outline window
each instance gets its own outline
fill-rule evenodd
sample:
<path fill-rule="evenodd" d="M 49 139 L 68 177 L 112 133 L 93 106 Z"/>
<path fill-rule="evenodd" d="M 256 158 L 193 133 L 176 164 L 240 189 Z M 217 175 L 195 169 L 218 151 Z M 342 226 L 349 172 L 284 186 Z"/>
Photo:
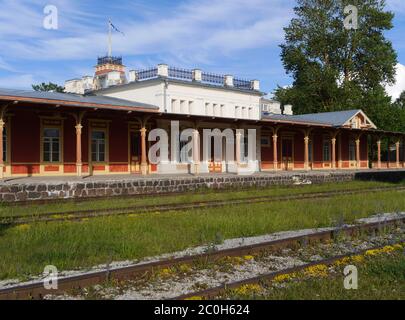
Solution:
<path fill-rule="evenodd" d="M 349 145 L 349 160 L 352 161 L 356 161 L 356 147 L 355 142 L 354 140 L 350 140 Z"/>
<path fill-rule="evenodd" d="M 106 158 L 105 155 L 105 132 L 103 131 L 93 131 L 92 134 L 91 139 L 92 139 L 91 143 L 92 157 L 92 161 L 97 162 L 104 162 Z"/>
<path fill-rule="evenodd" d="M 330 142 L 328 140 L 324 140 L 323 143 L 323 161 L 327 162 L 330 161 L 330 153 L 331 149 L 330 146 Z"/>
<path fill-rule="evenodd" d="M 7 151 L 8 153 L 7 146 L 8 148 L 7 141 L 8 141 L 7 134 L 7 128 L 8 127 L 4 126 L 3 133 L 3 161 L 6 162 L 7 160 Z"/>
<path fill-rule="evenodd" d="M 178 101 L 174 99 L 173 98 L 171 104 L 172 112 L 175 113 L 179 113 L 178 106 Z"/>
<path fill-rule="evenodd" d="M 246 107 L 242 107 L 242 118 L 247 118 L 247 112 Z"/>
<path fill-rule="evenodd" d="M 253 112 L 253 108 L 251 107 L 249 107 L 248 112 L 248 116 L 249 118 L 253 118 L 254 117 Z"/>
<path fill-rule="evenodd" d="M 241 139 L 241 143 L 243 143 L 243 147 L 242 145 L 240 149 L 241 151 L 241 157 L 240 157 L 242 162 L 246 162 L 248 161 L 249 151 L 248 137 L 245 133 L 243 136 L 243 139 Z"/>
<path fill-rule="evenodd" d="M 60 160 L 60 129 L 58 128 L 45 128 L 43 134 L 43 161 L 48 162 L 59 162 Z"/>
<path fill-rule="evenodd" d="M 225 105 L 222 104 L 221 106 L 220 115 L 221 117 L 225 117 Z"/>

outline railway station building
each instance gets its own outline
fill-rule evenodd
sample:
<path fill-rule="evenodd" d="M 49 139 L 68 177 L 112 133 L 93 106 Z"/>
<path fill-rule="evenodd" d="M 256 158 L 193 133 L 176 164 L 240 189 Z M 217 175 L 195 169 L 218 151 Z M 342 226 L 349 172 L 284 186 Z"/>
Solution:
<path fill-rule="evenodd" d="M 35 176 L 79 176 L 124 174 L 137 175 L 200 173 L 214 174 L 272 171 L 349 170 L 386 169 L 405 168 L 404 138 L 405 133 L 380 131 L 362 110 L 353 110 L 326 113 L 294 115 L 292 106 L 282 106 L 276 101 L 266 99 L 258 80 L 243 80 L 232 76 L 208 73 L 197 69 L 189 70 L 175 68 L 162 64 L 147 70 L 132 70 L 127 73 L 121 59 L 117 57 L 99 57 L 94 75 L 66 81 L 64 93 L 0 89 L 0 178 Z M 171 135 L 173 121 L 178 123 L 180 130 L 189 129 L 192 133 L 193 152 L 185 163 L 169 149 L 169 160 L 158 163 L 151 163 L 148 158 L 148 151 L 156 142 L 150 141 L 149 133 L 156 128 L 162 128 Z M 232 130 L 235 134 L 234 143 L 234 159 L 228 162 L 225 150 L 220 158 L 203 158 L 202 136 L 204 129 Z M 247 134 L 240 134 L 250 129 L 256 129 L 255 160 L 247 159 Z M 181 148 L 185 141 L 178 141 Z"/>

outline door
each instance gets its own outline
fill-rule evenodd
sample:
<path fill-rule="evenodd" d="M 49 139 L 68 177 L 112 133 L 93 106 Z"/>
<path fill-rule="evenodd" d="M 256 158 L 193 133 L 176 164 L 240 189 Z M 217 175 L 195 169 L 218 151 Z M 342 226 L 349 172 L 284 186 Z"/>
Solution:
<path fill-rule="evenodd" d="M 214 139 L 212 139 L 211 144 L 211 152 L 210 157 L 211 157 L 208 163 L 209 172 L 212 173 L 221 173 L 222 171 L 222 161 L 216 161 L 215 156 L 214 149 L 215 151 L 214 144 Z"/>
<path fill-rule="evenodd" d="M 140 168 L 141 158 L 141 139 L 140 132 L 134 131 L 130 131 L 130 148 L 129 152 L 130 160 L 130 169 L 131 173 L 139 173 L 141 172 Z"/>
<path fill-rule="evenodd" d="M 285 170 L 292 170 L 293 168 L 293 142 L 292 138 L 283 138 L 282 141 L 282 169 Z"/>

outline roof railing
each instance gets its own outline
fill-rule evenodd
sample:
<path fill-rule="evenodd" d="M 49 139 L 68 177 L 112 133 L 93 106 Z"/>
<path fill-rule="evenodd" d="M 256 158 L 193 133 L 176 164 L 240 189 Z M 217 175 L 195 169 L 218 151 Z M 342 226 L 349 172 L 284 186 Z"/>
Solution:
<path fill-rule="evenodd" d="M 182 80 L 192 82 L 198 82 L 209 85 L 220 86 L 233 87 L 237 89 L 246 90 L 257 91 L 258 85 L 256 85 L 257 80 L 252 81 L 236 78 L 235 79 L 231 76 L 227 76 L 208 72 L 202 72 L 198 69 L 193 70 L 174 67 L 170 67 L 164 64 L 160 64 L 159 66 L 154 68 L 136 71 L 132 71 L 131 77 L 132 81 L 143 81 L 161 77 L 165 77 L 172 79 Z"/>
<path fill-rule="evenodd" d="M 98 65 L 108 64 L 121 65 L 122 65 L 122 57 L 115 57 L 105 56 L 103 57 L 98 57 L 97 62 Z"/>
<path fill-rule="evenodd" d="M 145 70 L 136 71 L 136 79 L 139 81 L 146 80 L 150 79 L 157 78 L 158 74 L 158 69 L 156 68 L 153 68 L 149 69 L 143 69 Z"/>

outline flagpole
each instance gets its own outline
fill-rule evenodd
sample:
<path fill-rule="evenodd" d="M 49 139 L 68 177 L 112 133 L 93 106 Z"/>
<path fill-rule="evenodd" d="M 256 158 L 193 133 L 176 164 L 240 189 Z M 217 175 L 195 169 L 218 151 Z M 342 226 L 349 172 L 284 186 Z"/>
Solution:
<path fill-rule="evenodd" d="M 112 35 L 111 24 L 111 20 L 109 20 L 108 23 L 108 57 L 112 58 Z"/>

